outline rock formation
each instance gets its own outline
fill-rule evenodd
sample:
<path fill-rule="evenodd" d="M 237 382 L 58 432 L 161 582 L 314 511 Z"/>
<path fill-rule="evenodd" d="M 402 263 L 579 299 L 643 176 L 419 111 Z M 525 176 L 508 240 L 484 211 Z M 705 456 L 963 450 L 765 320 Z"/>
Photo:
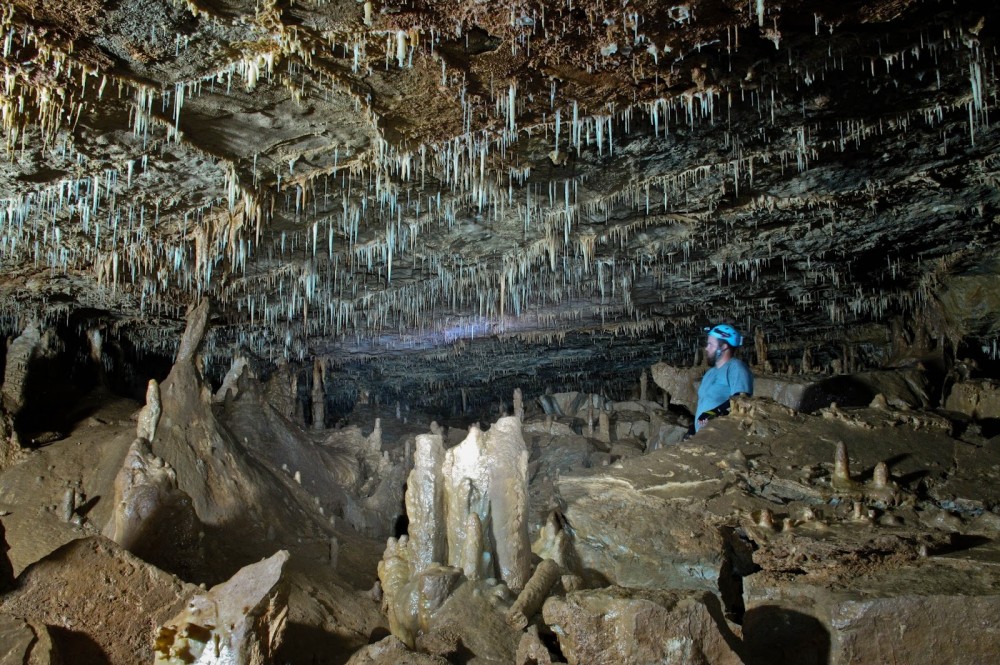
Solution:
<path fill-rule="evenodd" d="M 114 505 L 112 517 L 103 530 L 104 535 L 138 556 L 167 570 L 197 569 L 202 562 L 199 539 L 202 527 L 195 513 L 190 497 L 178 489 L 174 470 L 161 459 L 152 454 L 148 441 L 140 436 L 132 444 L 114 484 Z"/>
<path fill-rule="evenodd" d="M 406 501 L 410 536 L 390 539 L 378 571 L 385 597 L 384 604 L 394 636 L 413 647 L 419 633 L 430 629 L 435 613 L 464 578 L 473 582 L 488 578 L 491 584 L 502 583 L 504 587 L 520 592 L 527 584 L 531 569 L 527 524 L 527 455 L 519 418 L 513 416 L 500 418 L 486 433 L 474 426 L 460 444 L 444 452 L 439 435 L 418 435 L 414 464 L 407 486 Z M 543 590 L 533 589 L 515 612 L 522 613 L 538 609 L 549 585 Z"/>
<path fill-rule="evenodd" d="M 1000 525 L 1000 318 L 998 4 L 984 0 L 574 2 L 435 2 L 11 0 L 0 7 L 0 367 L 0 511 L 9 569 L 0 565 L 0 650 L 18 658 L 102 665 L 151 660 L 153 635 L 200 584 L 215 586 L 278 550 L 289 552 L 278 586 L 256 589 L 250 618 L 285 627 L 284 641 L 255 623 L 255 658 L 287 663 L 404 662 L 621 662 L 990 662 L 997 650 L 993 562 Z M 704 364 L 705 325 L 734 324 L 747 340 L 739 354 L 755 371 L 755 392 L 686 440 Z M 163 659 L 198 659 L 185 651 L 232 637 L 207 629 L 207 604 L 163 634 Z M 287 617 L 271 616 L 288 590 Z"/>
<path fill-rule="evenodd" d="M 243 568 L 228 581 L 190 598 L 182 611 L 157 630 L 154 663 L 166 665 L 197 663 L 205 665 L 236 663 L 247 665 L 265 665 L 272 662 L 284 631 L 287 614 L 287 595 L 282 576 L 288 553 L 281 550 L 270 558 Z"/>
<path fill-rule="evenodd" d="M 165 622 L 182 607 L 186 599 L 196 588 L 136 558 L 106 539 L 97 537 L 75 540 L 30 566 L 19 576 L 17 589 L 0 599 L 0 613 L 35 624 L 50 626 L 55 649 L 65 663 L 92 663 L 103 662 L 119 665 L 153 661 L 153 625 Z"/>

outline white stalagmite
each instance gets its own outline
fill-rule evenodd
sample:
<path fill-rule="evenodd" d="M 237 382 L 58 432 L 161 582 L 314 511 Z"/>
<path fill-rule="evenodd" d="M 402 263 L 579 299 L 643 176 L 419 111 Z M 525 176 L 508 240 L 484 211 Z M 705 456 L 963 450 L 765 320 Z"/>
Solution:
<path fill-rule="evenodd" d="M 442 436 L 432 434 L 422 434 L 417 436 L 413 468 L 408 477 L 405 499 L 407 516 L 409 520 L 410 545 L 414 570 L 419 572 L 433 563 L 444 563 L 446 554 L 445 519 L 442 467 L 444 452 Z"/>
<path fill-rule="evenodd" d="M 162 410 L 160 396 L 159 383 L 154 379 L 150 379 L 147 386 L 146 403 L 139 413 L 137 425 L 137 437 L 142 438 L 151 443 L 154 439 L 156 430 Z"/>
<path fill-rule="evenodd" d="M 462 546 L 461 559 L 461 567 L 465 576 L 470 580 L 479 580 L 483 575 L 485 570 L 488 570 L 492 562 L 489 553 L 484 551 L 484 537 L 482 524 L 477 513 L 470 512 L 467 519 L 466 538 Z"/>
<path fill-rule="evenodd" d="M 462 566 L 461 548 L 465 537 L 469 513 L 475 510 L 483 526 L 485 549 L 491 550 L 499 578 L 515 591 L 522 589 L 530 574 L 530 547 L 527 528 L 527 452 L 519 419 L 513 416 L 500 418 L 485 435 L 474 427 L 463 442 L 446 452 L 443 470 L 447 516 L 449 565 Z"/>
<path fill-rule="evenodd" d="M 378 569 L 384 594 L 383 609 L 388 615 L 391 633 L 412 647 L 418 630 L 426 630 L 433 621 L 434 614 L 463 577 L 472 581 L 495 577 L 516 593 L 522 591 L 531 574 L 531 555 L 527 526 L 527 451 L 518 417 L 501 417 L 486 434 L 474 425 L 463 442 L 445 452 L 440 434 L 424 434 L 417 436 L 413 467 L 408 479 L 405 499 L 410 533 L 398 539 L 390 538 Z"/>

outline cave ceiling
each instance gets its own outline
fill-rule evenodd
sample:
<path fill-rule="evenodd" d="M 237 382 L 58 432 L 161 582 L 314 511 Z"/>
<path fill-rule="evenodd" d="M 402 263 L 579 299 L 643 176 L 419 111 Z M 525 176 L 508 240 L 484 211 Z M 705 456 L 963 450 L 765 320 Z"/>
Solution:
<path fill-rule="evenodd" d="M 8 333 L 35 319 L 97 325 L 143 349 L 172 353 L 188 305 L 206 296 L 213 302 L 213 328 L 205 350 L 222 369 L 236 353 L 269 362 L 323 358 L 346 373 L 374 376 L 396 392 L 555 381 L 605 384 L 627 379 L 658 358 L 690 363 L 705 324 L 727 319 L 750 333 L 759 327 L 776 352 L 884 341 L 890 322 L 926 311 L 929 303 L 955 303 L 936 333 L 996 340 L 1000 318 L 968 293 L 995 284 L 1000 131 L 995 128 L 997 7 L 993 2 L 698 0 L 687 2 L 465 2 L 16 0 L 3 6 L 0 99 L 4 146 L 0 169 L 0 306 Z"/>

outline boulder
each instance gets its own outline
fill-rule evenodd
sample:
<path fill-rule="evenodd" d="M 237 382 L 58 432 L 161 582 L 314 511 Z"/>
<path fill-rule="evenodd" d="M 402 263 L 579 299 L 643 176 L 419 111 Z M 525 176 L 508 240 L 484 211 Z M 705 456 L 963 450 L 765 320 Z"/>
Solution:
<path fill-rule="evenodd" d="M 819 374 L 782 375 L 776 374 L 754 375 L 754 396 L 768 398 L 797 411 L 812 412 L 835 403 L 841 407 L 857 407 L 868 406 L 878 395 L 882 395 L 887 406 L 899 409 L 927 408 L 931 402 L 931 388 L 927 374 L 921 366 L 875 370 L 846 375 L 827 376 Z"/>
<path fill-rule="evenodd" d="M 732 634 L 721 615 L 717 602 L 710 593 L 661 590 L 640 590 L 614 587 L 572 592 L 563 597 L 551 597 L 545 603 L 543 609 L 544 620 L 558 637 L 562 652 L 569 664 L 612 663 L 619 665 L 639 665 L 659 663 L 682 663 L 694 665 L 719 665 L 743 663 L 730 644 L 738 645 L 738 639 Z"/>
<path fill-rule="evenodd" d="M 838 665 L 887 662 L 958 665 L 993 662 L 1000 651 L 1000 576 L 992 565 L 950 557 L 932 557 L 901 566 L 884 568 L 833 584 L 809 583 L 787 577 L 752 575 L 744 580 L 747 608 L 742 625 L 748 663 Z"/>
<path fill-rule="evenodd" d="M 283 634 L 287 613 L 287 590 L 282 578 L 284 566 L 289 556 L 286 551 L 279 551 L 267 559 L 240 569 L 231 579 L 191 598 L 184 609 L 159 628 L 155 642 L 155 663 L 165 665 L 227 665 L 235 662 L 241 665 L 264 665 L 271 662 Z"/>
<path fill-rule="evenodd" d="M 682 406 L 694 413 L 697 403 L 697 392 L 701 379 L 708 367 L 703 366 L 682 368 L 669 365 L 663 362 L 652 365 L 651 374 L 655 383 L 668 395 L 670 403 Z"/>
<path fill-rule="evenodd" d="M 962 413 L 970 417 L 980 420 L 994 418 L 1000 418 L 1000 383 L 987 379 L 975 379 L 956 383 L 951 388 L 944 405 L 946 409 Z"/>

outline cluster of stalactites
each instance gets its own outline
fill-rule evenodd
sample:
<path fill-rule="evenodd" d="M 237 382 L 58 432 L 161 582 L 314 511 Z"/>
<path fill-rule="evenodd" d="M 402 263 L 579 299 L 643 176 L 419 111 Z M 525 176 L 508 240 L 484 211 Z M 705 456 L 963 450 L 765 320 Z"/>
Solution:
<path fill-rule="evenodd" d="M 673 209 L 691 190 L 729 181 L 736 194 L 753 188 L 755 170 L 774 162 L 804 170 L 825 151 L 842 151 L 889 131 L 904 133 L 912 123 L 940 126 L 954 111 L 968 111 L 970 141 L 987 122 L 994 77 L 990 60 L 978 46 L 977 29 L 921 35 L 918 44 L 871 59 L 871 79 L 890 78 L 932 57 L 935 69 L 958 66 L 969 81 L 969 95 L 952 103 L 938 101 L 873 124 L 862 119 L 837 120 L 836 133 L 809 122 L 753 151 L 734 136 L 731 159 L 648 175 L 607 196 L 580 192 L 582 181 L 572 175 L 542 183 L 529 180 L 531 168 L 513 165 L 514 144 L 545 132 L 556 166 L 572 153 L 614 157 L 635 130 L 635 116 L 644 114 L 654 137 L 666 136 L 674 125 L 714 124 L 718 115 L 743 102 L 774 122 L 781 95 L 751 86 L 737 91 L 703 83 L 682 94 L 623 107 L 582 110 L 578 100 L 560 103 L 554 82 L 547 121 L 526 126 L 527 97 L 513 82 L 494 88 L 492 112 L 503 121 L 499 132 L 473 130 L 473 109 L 458 78 L 443 69 L 442 85 L 460 85 L 466 132 L 450 140 L 404 151 L 377 137 L 368 157 L 332 173 L 341 186 L 341 211 L 318 207 L 317 183 L 289 178 L 284 189 L 294 189 L 295 217 L 313 212 L 303 231 L 262 238 L 263 207 L 257 196 L 256 156 L 253 183 L 242 182 L 235 164 L 220 164 L 219 195 L 194 214 L 173 210 L 168 225 L 161 222 L 159 204 L 118 203 L 118 195 L 130 189 L 140 159 L 106 171 L 0 201 L 0 262 L 31 263 L 58 273 L 87 267 L 100 287 L 128 291 L 142 312 L 162 313 L 178 293 L 192 298 L 209 292 L 223 305 L 233 304 L 252 326 L 266 325 L 285 341 L 261 338 L 255 351 L 288 356 L 311 336 L 373 338 L 389 331 L 426 331 L 424 322 L 442 313 L 471 310 L 501 333 L 520 318 L 540 327 L 642 317 L 630 297 L 640 276 L 666 288 L 674 278 L 715 270 L 719 282 L 756 278 L 779 257 L 761 245 L 752 257 L 718 255 L 688 262 L 695 237 L 685 232 L 634 251 L 628 240 L 652 225 L 672 224 L 695 228 L 705 220 Z M 240 81 L 248 91 L 274 74 L 283 58 L 311 65 L 311 39 L 263 9 L 258 19 L 268 32 L 215 72 L 159 92 L 159 106 L 171 110 L 169 119 L 153 118 L 157 90 L 78 65 L 69 55 L 40 40 L 33 30 L 12 24 L 13 9 L 3 16 L 5 58 L 30 46 L 67 87 L 27 81 L 19 68 L 6 77 L 3 116 L 9 153 L 36 128 L 47 146 L 79 117 L 89 85 L 101 98 L 109 84 L 133 99 L 132 130 L 145 144 L 154 123 L 165 124 L 167 141 L 179 141 L 184 100 Z M 515 221 L 523 236 L 500 261 L 461 261 L 427 249 L 422 240 L 433 230 L 461 231 L 464 210 L 472 209 L 493 225 Z M 372 4 L 364 4 L 364 30 L 350 40 L 325 36 L 358 56 L 384 42 L 386 64 L 410 68 L 417 49 L 426 47 L 433 58 L 440 35 L 421 36 L 421 30 L 381 30 Z M 861 316 L 879 317 L 912 305 L 909 293 L 861 291 L 847 302 L 811 303 L 808 293 L 798 305 L 825 307 L 833 324 Z M 796 85 L 809 86 L 817 78 L 845 67 L 846 53 L 833 51 L 816 70 L 794 68 Z M 247 263 L 263 252 L 285 266 L 294 255 L 302 259 L 290 270 L 260 264 L 247 275 Z M 640 43 L 641 16 L 621 14 L 621 26 Z M 839 285 L 849 277 L 822 265 L 815 278 Z M 643 214 L 626 222 L 611 221 L 611 213 L 623 205 Z M 399 280 L 398 265 L 421 270 L 420 280 Z M 511 16 L 512 25 L 528 26 L 545 17 Z M 768 307 L 766 300 L 745 305 L 747 315 Z M 331 77 L 328 84 L 362 102 L 359 97 Z M 648 43 L 647 54 L 656 62 L 663 49 Z M 765 210 L 775 202 L 761 196 L 752 205 Z M 750 18 L 762 21 L 768 10 L 761 3 Z M 224 272 L 243 274 L 241 279 L 218 280 Z M 282 190 L 281 170 L 275 171 L 277 193 Z M 376 136 L 378 119 L 369 111 Z M 588 223 L 603 218 L 600 229 Z"/>

